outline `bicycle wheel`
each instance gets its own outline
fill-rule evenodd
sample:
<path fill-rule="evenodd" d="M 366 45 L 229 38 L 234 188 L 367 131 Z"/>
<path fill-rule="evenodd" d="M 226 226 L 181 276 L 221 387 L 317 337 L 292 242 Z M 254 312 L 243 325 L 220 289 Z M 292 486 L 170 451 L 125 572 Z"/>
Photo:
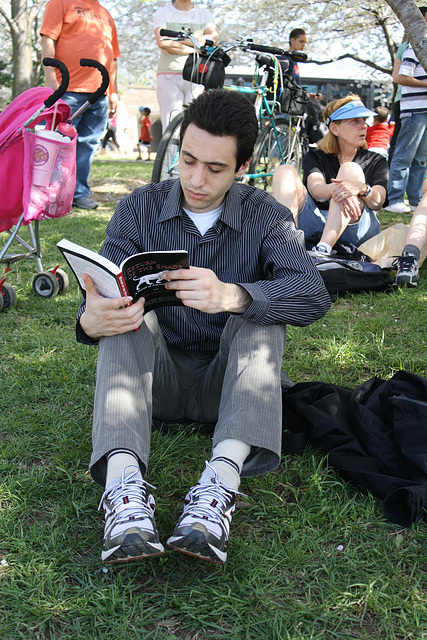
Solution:
<path fill-rule="evenodd" d="M 274 118 L 273 123 L 267 123 L 258 136 L 255 146 L 252 160 L 249 167 L 249 183 L 260 188 L 271 191 L 272 185 L 272 176 L 276 167 L 281 164 L 292 164 L 300 173 L 302 162 L 301 142 L 297 132 L 289 123 L 287 117 L 279 116 Z"/>
<path fill-rule="evenodd" d="M 179 157 L 180 139 L 179 134 L 183 116 L 181 112 L 173 118 L 166 129 L 159 143 L 153 167 L 152 176 L 152 182 L 156 183 L 169 178 L 176 178 L 179 174 L 178 163 Z"/>

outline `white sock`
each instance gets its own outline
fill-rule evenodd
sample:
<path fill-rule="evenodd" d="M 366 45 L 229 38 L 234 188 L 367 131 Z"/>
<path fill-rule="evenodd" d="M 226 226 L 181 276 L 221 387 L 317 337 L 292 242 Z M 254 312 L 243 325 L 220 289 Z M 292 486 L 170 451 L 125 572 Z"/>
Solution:
<path fill-rule="evenodd" d="M 139 468 L 139 464 L 137 456 L 129 450 L 123 449 L 116 449 L 109 452 L 107 456 L 107 474 L 105 487 L 107 488 L 112 481 L 121 477 L 124 470 L 130 466 Z M 140 474 L 141 480 L 143 476 Z M 135 470 L 133 468 L 130 472 Z"/>
<path fill-rule="evenodd" d="M 250 452 L 251 446 L 243 441 L 229 438 L 218 443 L 214 448 L 209 463 L 215 470 L 218 474 L 221 483 L 230 487 L 237 491 L 240 484 L 240 475 L 243 464 Z M 207 467 L 199 480 L 201 484 L 210 482 L 210 473 Z"/>
<path fill-rule="evenodd" d="M 317 248 L 320 252 L 328 254 L 331 254 L 332 252 L 332 247 L 327 243 L 323 241 L 322 241 L 317 244 Z"/>

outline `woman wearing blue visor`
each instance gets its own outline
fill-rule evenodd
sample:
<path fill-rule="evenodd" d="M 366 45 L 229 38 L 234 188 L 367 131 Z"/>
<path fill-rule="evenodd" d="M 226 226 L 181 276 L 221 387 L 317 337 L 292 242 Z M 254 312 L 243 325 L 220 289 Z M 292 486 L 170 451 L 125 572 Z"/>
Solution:
<path fill-rule="evenodd" d="M 324 110 L 323 118 L 328 128 L 327 134 L 317 145 L 318 149 L 310 149 L 303 159 L 303 181 L 292 165 L 282 165 L 276 169 L 273 180 L 273 196 L 292 211 L 297 227 L 303 230 L 306 238 L 320 232 L 320 240 L 314 250 L 326 254 L 331 253 L 333 246 L 339 238 L 358 246 L 380 232 L 380 226 L 376 213 L 385 203 L 387 194 L 388 168 L 386 159 L 380 155 L 367 150 L 365 140 L 367 128 L 366 119 L 376 113 L 366 108 L 357 95 L 351 95 L 328 103 Z"/>

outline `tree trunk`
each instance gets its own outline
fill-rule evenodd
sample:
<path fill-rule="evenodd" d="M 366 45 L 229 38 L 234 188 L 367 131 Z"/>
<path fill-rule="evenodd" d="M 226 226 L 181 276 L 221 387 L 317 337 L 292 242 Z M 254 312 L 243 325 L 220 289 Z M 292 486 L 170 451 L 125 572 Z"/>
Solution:
<path fill-rule="evenodd" d="M 387 3 L 395 13 L 403 25 L 408 36 L 410 42 L 423 68 L 427 71 L 427 26 L 425 21 L 415 2 L 411 0 L 386 0 Z"/>
<path fill-rule="evenodd" d="M 27 2 L 26 0 L 11 0 L 11 20 L 9 24 L 11 30 L 13 50 L 13 98 L 32 86 L 32 69 L 33 65 L 32 58 L 32 50 L 30 24 L 29 25 Z"/>

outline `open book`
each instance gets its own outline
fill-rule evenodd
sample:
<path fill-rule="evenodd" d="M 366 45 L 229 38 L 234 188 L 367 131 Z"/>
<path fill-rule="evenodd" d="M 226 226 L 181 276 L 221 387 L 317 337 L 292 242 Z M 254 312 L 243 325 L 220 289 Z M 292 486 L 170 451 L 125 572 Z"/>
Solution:
<path fill-rule="evenodd" d="M 117 298 L 121 296 L 131 296 L 134 303 L 141 297 L 145 297 L 145 308 L 146 312 L 161 306 L 182 305 L 181 301 L 176 297 L 174 291 L 168 291 L 164 285 L 163 272 L 180 268 L 189 268 L 188 253 L 182 250 L 151 252 L 139 253 L 126 258 L 119 267 L 106 258 L 92 251 L 63 238 L 57 245 L 74 274 L 85 296 L 85 286 L 81 275 L 85 273 L 91 277 L 99 294 L 109 298 Z"/>

